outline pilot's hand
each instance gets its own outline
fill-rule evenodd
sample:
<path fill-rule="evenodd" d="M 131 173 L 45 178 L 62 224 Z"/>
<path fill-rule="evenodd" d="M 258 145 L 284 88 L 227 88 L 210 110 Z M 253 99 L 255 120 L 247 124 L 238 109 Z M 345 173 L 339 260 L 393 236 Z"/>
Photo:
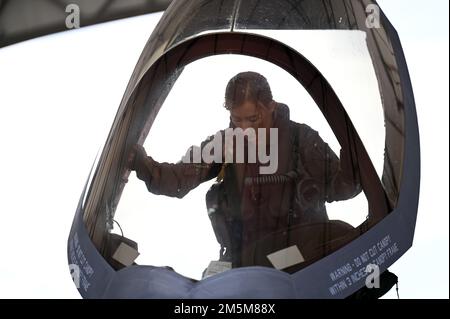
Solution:
<path fill-rule="evenodd" d="M 135 144 L 132 148 L 128 157 L 127 163 L 128 167 L 132 170 L 136 170 L 139 165 L 139 164 L 147 155 L 145 150 L 143 146 L 138 144 Z"/>

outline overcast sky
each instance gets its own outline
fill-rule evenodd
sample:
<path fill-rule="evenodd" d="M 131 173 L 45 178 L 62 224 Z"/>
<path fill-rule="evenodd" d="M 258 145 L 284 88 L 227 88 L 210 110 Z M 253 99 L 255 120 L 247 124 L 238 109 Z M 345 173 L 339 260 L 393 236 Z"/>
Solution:
<path fill-rule="evenodd" d="M 2 198 L 0 243 L 2 251 L 2 262 L 0 266 L 0 298 L 79 298 L 71 280 L 67 264 L 67 239 L 75 210 L 90 168 L 98 151 L 103 144 L 135 64 L 160 14 L 133 18 L 44 37 L 0 49 L 0 144 L 3 150 L 0 165 L 3 171 L 0 192 Z M 399 33 L 410 71 L 415 95 L 421 136 L 422 164 L 421 194 L 414 246 L 389 270 L 399 275 L 400 298 L 449 298 L 448 276 L 449 270 L 448 141 L 449 132 L 448 115 L 448 0 L 415 1 L 379 1 L 379 4 Z M 386 297 L 397 298 L 393 290 Z"/>

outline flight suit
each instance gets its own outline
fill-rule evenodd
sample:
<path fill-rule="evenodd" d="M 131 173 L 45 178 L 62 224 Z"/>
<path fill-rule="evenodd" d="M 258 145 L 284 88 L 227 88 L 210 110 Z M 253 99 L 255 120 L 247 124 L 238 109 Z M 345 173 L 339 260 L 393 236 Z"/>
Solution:
<path fill-rule="evenodd" d="M 217 204 L 228 229 L 228 254 L 223 259 L 232 261 L 234 267 L 257 264 L 267 265 L 266 256 L 256 256 L 290 245 L 292 240 L 301 240 L 307 247 L 308 237 L 304 239 L 305 234 L 297 234 L 287 231 L 297 225 L 327 224 L 328 220 L 325 203 L 353 198 L 361 191 L 358 172 L 348 152 L 342 151 L 340 160 L 336 155 L 320 137 L 318 133 L 305 124 L 299 124 L 289 120 L 289 110 L 286 105 L 278 104 L 274 112 L 274 128 L 278 128 L 278 166 L 276 172 L 270 175 L 261 175 L 259 171 L 260 163 L 185 163 L 181 162 L 174 164 L 157 162 L 147 155 L 144 149 L 140 148 L 132 165 L 139 179 L 143 180 L 151 193 L 182 198 L 191 190 L 204 182 L 220 176 L 219 199 Z M 306 259 L 312 259 L 317 245 L 311 248 L 304 248 L 302 252 Z M 340 228 L 335 231 L 328 226 L 326 232 L 340 232 Z M 314 228 L 315 233 L 307 236 L 323 236 Z M 201 148 L 211 141 L 211 137 L 201 144 Z M 265 244 L 258 246 L 258 240 Z M 320 242 L 321 238 L 315 239 Z"/>

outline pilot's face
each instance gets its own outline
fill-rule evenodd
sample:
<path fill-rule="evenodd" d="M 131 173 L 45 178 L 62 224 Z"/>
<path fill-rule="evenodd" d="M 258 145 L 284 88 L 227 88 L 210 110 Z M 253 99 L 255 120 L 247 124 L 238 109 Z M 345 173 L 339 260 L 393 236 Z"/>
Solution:
<path fill-rule="evenodd" d="M 233 108 L 230 112 L 230 116 L 232 124 L 237 128 L 245 130 L 249 128 L 253 128 L 256 133 L 258 128 L 270 128 L 272 124 L 272 112 L 270 108 L 266 107 L 259 102 L 258 103 L 247 101 L 242 104 Z"/>

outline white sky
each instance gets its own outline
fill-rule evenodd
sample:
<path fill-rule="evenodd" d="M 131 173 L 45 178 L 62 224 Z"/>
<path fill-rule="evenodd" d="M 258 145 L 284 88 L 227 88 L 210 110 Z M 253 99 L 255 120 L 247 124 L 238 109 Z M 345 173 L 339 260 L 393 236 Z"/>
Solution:
<path fill-rule="evenodd" d="M 3 257 L 0 267 L 0 298 L 80 298 L 70 278 L 67 263 L 67 239 L 79 197 L 96 153 L 103 144 L 137 59 L 159 16 L 151 15 L 110 23 L 45 37 L 0 49 L 0 144 L 3 148 L 0 166 L 3 170 L 3 182 L 0 187 L 2 197 L 0 242 Z M 444 0 L 428 1 L 426 7 L 420 1 L 379 1 L 380 5 L 400 35 L 412 78 L 421 132 L 422 162 L 421 198 L 414 245 L 390 270 L 399 275 L 400 298 L 449 298 L 448 223 L 448 107 L 448 2 Z M 199 221 L 204 220 L 203 229 L 211 229 L 205 213 L 198 211 Z M 212 124 L 210 129 L 204 131 L 208 135 L 222 128 Z M 207 186 L 197 191 L 202 201 Z M 391 291 L 386 297 L 396 298 L 395 292 Z M 291 105 L 284 97 L 277 99 Z M 154 130 L 162 117 L 156 120 Z M 176 159 L 183 154 L 175 153 Z"/>

